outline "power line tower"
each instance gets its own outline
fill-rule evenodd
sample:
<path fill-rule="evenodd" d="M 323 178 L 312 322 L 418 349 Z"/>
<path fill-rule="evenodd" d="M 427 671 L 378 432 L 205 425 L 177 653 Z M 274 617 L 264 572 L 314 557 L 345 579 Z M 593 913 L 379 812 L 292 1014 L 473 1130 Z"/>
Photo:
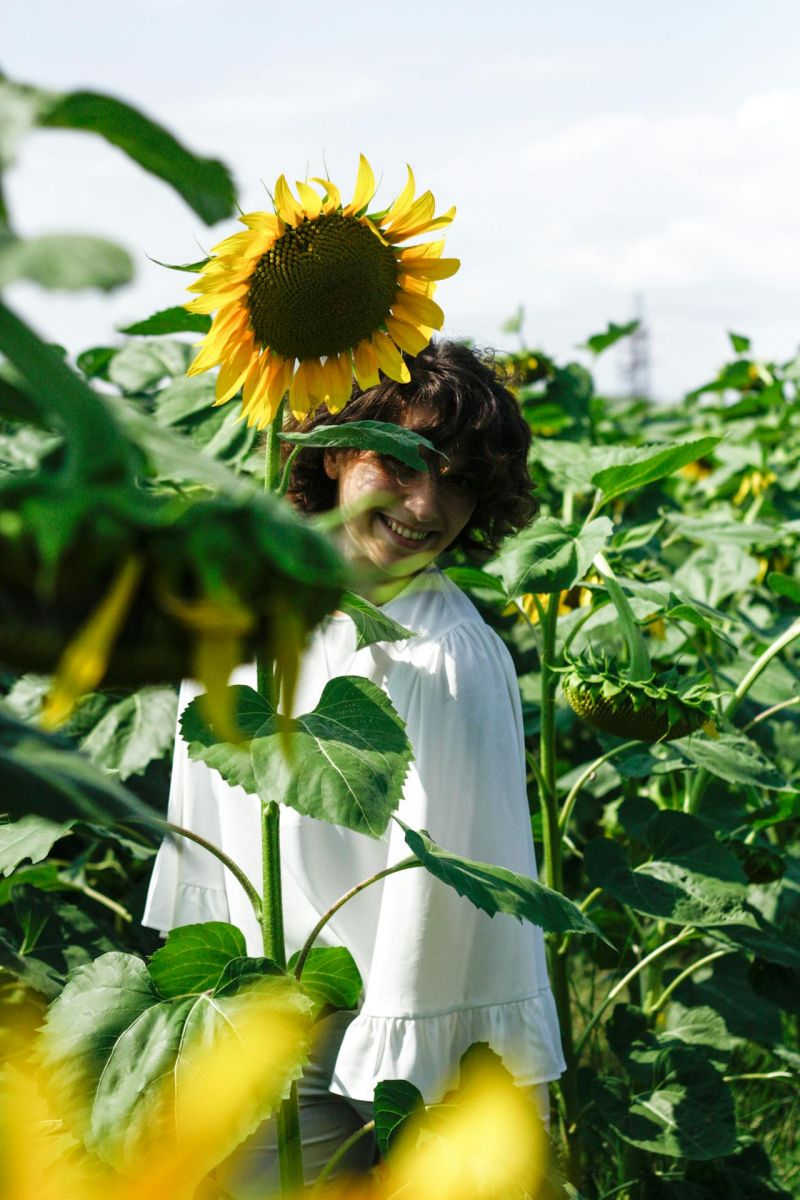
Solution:
<path fill-rule="evenodd" d="M 651 382 L 650 378 L 651 370 L 650 341 L 649 331 L 645 322 L 644 304 L 641 292 L 634 295 L 634 318 L 639 321 L 638 329 L 626 340 L 628 354 L 622 368 L 622 374 L 627 394 L 633 398 L 649 399 Z"/>

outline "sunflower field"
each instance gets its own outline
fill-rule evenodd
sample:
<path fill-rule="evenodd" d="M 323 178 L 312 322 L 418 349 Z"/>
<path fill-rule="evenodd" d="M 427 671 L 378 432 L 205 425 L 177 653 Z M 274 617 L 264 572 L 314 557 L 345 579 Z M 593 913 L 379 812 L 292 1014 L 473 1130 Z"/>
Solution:
<path fill-rule="evenodd" d="M 402 352 L 417 354 L 444 319 L 431 291 L 458 268 L 437 243 L 401 245 L 450 223 L 413 181 L 380 213 L 365 215 L 376 189 L 365 158 L 349 201 L 326 179 L 275 187 L 275 214 L 252 214 L 202 262 L 178 266 L 175 305 L 70 358 L 0 301 L 0 1032 L 0 1178 L 6 1198 L 227 1197 L 213 1170 L 270 1112 L 278 1113 L 283 1195 L 303 1188 L 295 1087 L 318 1016 L 357 1005 L 361 982 L 349 952 L 307 945 L 287 964 L 282 943 L 277 826 L 280 804 L 380 836 L 396 810 L 411 750 L 386 697 L 337 678 L 327 703 L 342 703 L 371 774 L 346 757 L 322 709 L 291 719 L 281 713 L 307 633 L 336 608 L 353 618 L 361 646 L 408 635 L 359 595 L 322 522 L 300 519 L 285 502 L 285 459 L 304 438 L 281 427 L 285 393 L 293 415 L 345 406 L 352 380 L 405 379 Z M 540 515 L 480 569 L 454 554 L 441 564 L 506 642 L 518 673 L 525 723 L 531 819 L 541 882 L 463 859 L 409 828 L 407 866 L 429 871 L 486 913 L 509 913 L 544 929 L 568 1070 L 551 1089 L 552 1129 L 546 1134 L 495 1056 L 477 1051 L 462 1060 L 462 1084 L 445 1104 L 426 1107 L 412 1084 L 388 1080 L 376 1091 L 374 1131 L 384 1161 L 371 1177 L 343 1190 L 332 1164 L 314 1186 L 320 1196 L 522 1197 L 642 1200 L 789 1199 L 799 1193 L 800 823 L 800 359 L 765 363 L 744 334 L 730 334 L 730 360 L 686 397 L 669 405 L 598 394 L 589 369 L 533 346 L 496 357 L 533 434 L 531 463 Z M 191 675 L 207 689 L 182 720 L 191 755 L 263 799 L 264 898 L 238 864 L 206 845 L 240 881 L 264 930 L 264 957 L 249 957 L 237 927 L 213 921 L 174 930 L 165 941 L 139 923 L 154 857 L 164 832 L 178 685 Z M 92 93 L 57 94 L 0 78 L 0 169 L 12 163 L 17 141 L 41 128 L 81 130 L 105 140 L 172 187 L 209 226 L 237 216 L 234 186 L 223 163 L 195 156 L 162 127 L 119 100 Z M 24 279 L 51 289 L 116 288 L 130 281 L 132 265 L 123 248 L 91 236 L 18 237 L 0 192 L 0 286 Z M 353 246 L 370 259 L 369 280 L 346 328 L 292 318 L 297 263 L 338 255 L 343 295 L 354 291 Z M 314 444 L 375 449 L 420 468 L 418 434 L 357 424 L 313 432 Z M 326 801 L 299 786 L 304 741 L 312 736 L 338 755 L 338 780 L 326 780 Z M 584 345 L 596 357 L 635 331 L 612 323 Z M 227 687 L 232 668 L 258 660 L 258 691 Z"/>

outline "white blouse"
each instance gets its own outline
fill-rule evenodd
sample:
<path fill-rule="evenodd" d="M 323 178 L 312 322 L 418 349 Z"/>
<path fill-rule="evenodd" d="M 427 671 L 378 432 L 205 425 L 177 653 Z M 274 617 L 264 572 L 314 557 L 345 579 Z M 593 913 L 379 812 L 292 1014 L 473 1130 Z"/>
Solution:
<path fill-rule="evenodd" d="M 337 1060 L 331 1090 L 367 1102 L 381 1079 L 403 1078 L 414 1083 L 431 1104 L 453 1085 L 460 1056 L 475 1041 L 488 1042 L 522 1086 L 556 1079 L 564 1069 L 556 1010 L 548 983 L 542 930 L 502 913 L 490 918 L 421 868 L 402 872 L 371 886 L 341 908 L 321 933 L 317 945 L 345 945 L 354 956 L 366 986 L 362 1008 L 347 1030 Z M 517 681 L 508 651 L 471 602 L 439 569 L 431 566 L 384 607 L 386 613 L 416 634 L 412 639 L 356 649 L 354 623 L 344 615 L 329 616 L 317 630 L 303 659 L 294 707 L 296 713 L 313 710 L 327 681 L 340 674 L 366 677 L 385 689 L 404 722 L 415 754 L 397 814 L 410 828 L 424 829 L 446 850 L 536 878 L 526 791 L 522 722 Z M 401 830 L 395 822 L 381 841 L 282 808 L 281 842 L 287 954 L 299 949 L 320 915 L 357 882 L 410 855 Z M 262 954 L 260 930 L 242 887 L 213 855 L 179 836 L 161 844 L 142 921 L 159 930 L 206 920 L 231 921 L 245 932 L 249 954 Z M 207 838 L 240 864 L 260 891 L 261 884 L 259 799 L 227 784 L 205 764 L 191 761 L 180 735 L 176 740 L 168 819 Z M 255 667 L 238 668 L 231 682 L 255 685 Z M 187 681 L 181 689 L 180 710 L 202 689 Z"/>

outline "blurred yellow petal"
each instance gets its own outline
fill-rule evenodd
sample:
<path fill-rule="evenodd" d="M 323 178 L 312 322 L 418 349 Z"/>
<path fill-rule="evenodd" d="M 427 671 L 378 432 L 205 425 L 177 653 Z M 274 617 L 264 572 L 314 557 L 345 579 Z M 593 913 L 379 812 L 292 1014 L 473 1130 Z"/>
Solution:
<path fill-rule="evenodd" d="M 51 729 L 62 723 L 70 713 L 78 699 L 98 686 L 104 676 L 115 640 L 127 616 L 142 574 L 143 564 L 139 556 L 131 554 L 126 558 L 105 595 L 61 656 L 50 692 L 42 709 L 41 723 L 44 728 Z"/>
<path fill-rule="evenodd" d="M 425 327 L 420 327 L 389 316 L 386 320 L 387 329 L 390 336 L 400 349 L 412 355 L 417 355 L 429 344 L 432 331 Z"/>
<path fill-rule="evenodd" d="M 223 291 L 218 294 L 198 295 L 183 306 L 190 312 L 204 314 L 210 314 L 224 305 L 245 295 L 248 290 L 247 286 L 240 286 L 229 291 Z"/>
<path fill-rule="evenodd" d="M 439 239 L 439 240 L 427 243 L 420 243 L 416 245 L 403 248 L 397 251 L 398 257 L 401 264 L 405 264 L 407 260 L 439 258 L 442 254 L 445 244 L 445 239 Z"/>
<path fill-rule="evenodd" d="M 273 364 L 270 369 L 262 412 L 258 419 L 259 428 L 263 428 L 266 423 L 265 417 L 270 421 L 274 419 L 283 398 L 290 386 L 292 380 L 294 367 L 294 359 L 282 359 L 278 356 L 273 356 Z"/>
<path fill-rule="evenodd" d="M 275 193 L 275 204 L 278 215 L 289 225 L 296 226 L 302 221 L 304 215 L 302 209 L 291 192 L 286 177 L 282 174 L 276 182 Z"/>
<path fill-rule="evenodd" d="M 390 378 L 401 383 L 406 383 L 410 381 L 410 374 L 407 366 L 403 360 L 400 351 L 386 335 L 377 331 L 371 338 L 371 345 L 381 371 Z"/>
<path fill-rule="evenodd" d="M 296 180 L 296 187 L 302 205 L 308 218 L 313 220 L 321 214 L 322 210 L 322 202 L 321 198 L 315 190 L 307 184 Z"/>
<path fill-rule="evenodd" d="M 355 215 L 361 212 L 369 204 L 375 193 L 376 185 L 373 171 L 366 157 L 361 153 L 354 194 L 351 203 L 345 207 L 343 211 L 345 215 Z"/>
<path fill-rule="evenodd" d="M 362 341 L 355 349 L 353 353 L 354 370 L 358 384 L 363 392 L 379 384 L 379 373 L 378 362 L 371 345 L 368 341 Z"/>
<path fill-rule="evenodd" d="M 232 255 L 245 258 L 257 257 L 264 253 L 270 243 L 259 232 L 246 230 L 238 232 L 228 237 L 214 247 L 212 251 L 214 255 L 221 256 Z"/>

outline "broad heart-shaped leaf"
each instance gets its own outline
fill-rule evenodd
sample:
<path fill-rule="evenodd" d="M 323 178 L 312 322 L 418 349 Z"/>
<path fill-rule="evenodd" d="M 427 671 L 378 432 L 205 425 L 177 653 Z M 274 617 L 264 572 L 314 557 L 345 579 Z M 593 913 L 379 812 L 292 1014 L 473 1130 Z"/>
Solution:
<path fill-rule="evenodd" d="M 0 791 L 4 808 L 13 817 L 34 814 L 59 823 L 71 818 L 83 818 L 103 824 L 133 818 L 151 828 L 159 828 L 159 822 L 153 810 L 79 753 L 67 747 L 61 739 L 41 732 L 0 712 Z"/>
<path fill-rule="evenodd" d="M 412 753 L 403 723 L 381 688 L 359 676 L 340 676 L 328 682 L 314 711 L 284 723 L 286 727 L 282 732 L 276 712 L 253 689 L 239 686 L 233 690 L 238 727 L 251 742 L 238 745 L 220 742 L 204 723 L 196 699 L 183 712 L 181 727 L 192 758 L 204 761 L 230 783 L 269 800 L 276 800 L 306 815 L 377 837 L 382 835 L 399 802 Z"/>
<path fill-rule="evenodd" d="M 654 1153 L 692 1160 L 712 1159 L 732 1152 L 737 1144 L 733 1098 L 721 1074 L 709 1060 L 707 1053 L 700 1047 L 680 1044 L 677 1040 L 643 1031 L 641 1036 L 620 1052 L 629 1077 L 625 1082 L 618 1078 L 594 1083 L 596 1111 L 599 1118 L 628 1143 Z"/>
<path fill-rule="evenodd" d="M 84 1141 L 87 1148 L 123 1172 L 135 1174 L 152 1154 L 168 1154 L 176 1142 L 183 1148 L 185 1168 L 198 1180 L 222 1159 L 270 1113 L 301 1071 L 306 1056 L 310 1003 L 295 982 L 285 975 L 266 975 L 244 986 L 163 999 L 143 961 L 131 955 L 111 952 L 75 971 L 57 1001 L 50 1007 L 38 1044 L 38 1057 L 46 1073 L 53 1105 L 69 1130 Z"/>
<path fill-rule="evenodd" d="M 497 577 L 477 567 L 464 567 L 457 566 L 446 568 L 444 572 L 450 579 L 460 587 L 469 590 L 488 590 L 505 599 L 506 593 L 502 581 Z"/>
<path fill-rule="evenodd" d="M 403 723 L 383 689 L 361 677 L 340 676 L 328 681 L 314 711 L 291 721 L 288 734 L 291 758 L 287 758 L 276 720 L 272 719 L 268 735 L 259 734 L 251 744 L 251 759 L 260 794 L 264 799 L 275 798 L 304 814 L 380 838 L 398 804 L 412 753 Z"/>
<path fill-rule="evenodd" d="M 294 445 L 313 447 L 348 448 L 374 452 L 393 457 L 408 466 L 418 470 L 427 471 L 429 467 L 419 452 L 422 447 L 434 453 L 439 453 L 430 441 L 420 434 L 393 423 L 367 420 L 328 426 L 322 425 L 306 433 L 294 432 L 284 432 L 279 434 L 280 439 Z"/>
<path fill-rule="evenodd" d="M 133 275 L 133 265 L 129 255 L 122 247 L 105 239 L 85 235 L 51 234 L 27 240 L 12 240 L 0 246 L 0 288 L 19 280 L 31 281 L 49 289 L 74 291 L 94 287 L 108 292 L 131 281 Z"/>
<path fill-rule="evenodd" d="M 404 831 L 406 843 L 425 869 L 489 916 L 502 912 L 540 927 L 547 932 L 563 932 L 592 933 L 601 936 L 600 931 L 570 900 L 536 881 L 495 865 L 478 862 L 451 853 L 437 845 L 426 832 L 413 830 L 395 818 Z"/>
<path fill-rule="evenodd" d="M 142 320 L 120 328 L 119 332 L 132 336 L 153 336 L 168 335 L 183 332 L 207 333 L 211 326 L 211 318 L 204 314 L 189 313 L 181 304 L 161 310 Z"/>
<path fill-rule="evenodd" d="M 703 927 L 740 924 L 756 925 L 755 917 L 746 905 L 744 886 L 688 869 L 681 860 L 673 861 L 656 860 L 632 869 L 621 846 L 611 839 L 598 836 L 586 845 L 584 865 L 592 887 L 602 887 L 612 897 L 635 911 L 679 924 Z"/>
<path fill-rule="evenodd" d="M 756 742 L 739 731 L 721 734 L 715 738 L 696 735 L 676 740 L 672 746 L 685 760 L 739 787 L 751 786 L 776 791 L 790 790 L 791 786 L 777 768 L 766 757 Z"/>
<path fill-rule="evenodd" d="M 717 839 L 707 825 L 689 814 L 671 810 L 660 810 L 648 822 L 644 831 L 644 840 L 656 859 L 671 863 L 700 875 L 743 886 L 747 884 L 747 877 L 737 857 Z"/>
<path fill-rule="evenodd" d="M 504 543 L 499 555 L 491 564 L 491 572 L 501 577 L 508 595 L 514 598 L 530 593 L 552 593 L 572 587 L 583 575 L 596 554 L 602 549 L 613 531 L 612 522 L 607 518 L 597 518 L 589 523 L 575 536 L 555 518 L 542 518 Z"/>
<path fill-rule="evenodd" d="M 796 604 L 800 604 L 800 579 L 784 574 L 777 572 L 770 572 L 767 576 L 767 584 L 769 588 L 775 595 L 784 596 Z"/>
<path fill-rule="evenodd" d="M 301 976 L 301 984 L 313 1002 L 315 1019 L 330 1009 L 352 1009 L 357 1006 L 363 985 L 360 973 L 351 953 L 344 947 L 313 947 L 306 958 Z M 292 956 L 287 969 L 292 972 L 299 956 L 298 952 Z"/>
<path fill-rule="evenodd" d="M 120 780 L 143 773 L 152 761 L 160 759 L 170 750 L 173 743 L 176 715 L 176 694 L 173 688 L 145 687 L 112 704 L 81 742 L 81 749 L 99 766 L 116 773 Z"/>
<path fill-rule="evenodd" d="M 165 945 L 152 955 L 148 964 L 149 974 L 164 999 L 215 988 L 226 965 L 232 960 L 246 957 L 246 945 L 244 936 L 238 928 L 226 922 L 211 921 L 174 928 L 168 935 Z"/>
<path fill-rule="evenodd" d="M 406 1080 L 382 1080 L 376 1085 L 373 1104 L 375 1125 L 375 1134 L 380 1152 L 385 1157 L 389 1152 L 394 1141 L 408 1118 L 425 1111 L 424 1097 L 416 1086 Z"/>
<path fill-rule="evenodd" d="M 120 149 L 142 167 L 174 188 L 197 214 L 209 225 L 233 215 L 235 208 L 235 191 L 230 172 L 221 162 L 197 156 L 189 151 L 164 128 L 124 102 L 103 94 L 81 91 L 68 94 L 52 95 L 51 102 L 38 115 L 38 123 L 48 128 L 65 128 L 96 133 Z"/>
<path fill-rule="evenodd" d="M 62 822 L 58 822 L 34 815 L 27 815 L 16 821 L 4 823 L 0 823 L 0 872 L 7 876 L 21 863 L 27 859 L 33 864 L 38 863 L 48 855 L 54 843 L 66 834 L 74 823 L 73 819 Z"/>
<path fill-rule="evenodd" d="M 708 454 L 722 440 L 717 437 L 707 437 L 690 442 L 670 445 L 660 448 L 651 447 L 649 456 L 627 465 L 607 467 L 593 476 L 592 483 L 602 491 L 605 503 L 634 489 L 639 488 L 673 474 L 682 467 Z"/>
<path fill-rule="evenodd" d="M 378 607 L 352 591 L 345 591 L 339 601 L 338 608 L 352 619 L 356 630 L 356 648 L 361 649 L 374 643 L 386 641 L 392 642 L 413 637 L 414 633 L 393 620 Z"/>

